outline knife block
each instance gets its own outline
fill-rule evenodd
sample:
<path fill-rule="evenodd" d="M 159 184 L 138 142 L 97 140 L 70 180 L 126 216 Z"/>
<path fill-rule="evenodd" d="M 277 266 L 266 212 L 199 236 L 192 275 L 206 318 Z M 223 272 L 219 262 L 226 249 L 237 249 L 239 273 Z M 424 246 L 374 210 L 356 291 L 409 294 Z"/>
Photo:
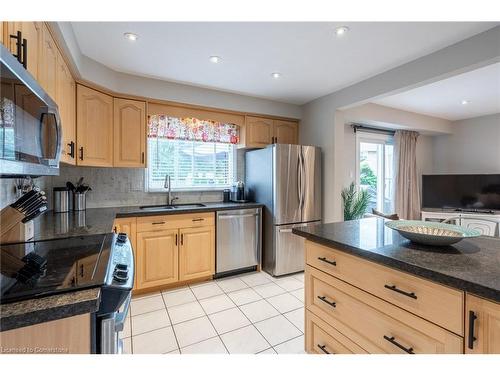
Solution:
<path fill-rule="evenodd" d="M 17 210 L 9 206 L 7 206 L 0 211 L 0 238 L 3 238 L 4 235 L 21 222 L 25 218 L 24 214 Z"/>
<path fill-rule="evenodd" d="M 33 239 L 34 235 L 34 225 L 33 221 L 30 221 L 26 223 L 19 222 L 17 223 L 7 231 L 3 233 L 0 237 L 0 244 L 12 243 L 23 242 L 27 242 L 32 239 Z"/>

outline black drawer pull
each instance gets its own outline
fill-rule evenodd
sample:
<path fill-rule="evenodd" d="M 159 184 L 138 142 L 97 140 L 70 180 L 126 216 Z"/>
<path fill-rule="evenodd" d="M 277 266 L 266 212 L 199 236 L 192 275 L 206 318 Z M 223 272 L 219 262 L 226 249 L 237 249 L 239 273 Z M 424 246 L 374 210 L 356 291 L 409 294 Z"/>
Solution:
<path fill-rule="evenodd" d="M 317 344 L 317 347 L 326 354 L 332 354 L 334 353 L 330 353 L 327 349 L 326 351 L 326 345 L 323 345 Z"/>
<path fill-rule="evenodd" d="M 162 222 L 152 222 L 153 225 L 158 225 L 165 224 L 165 221 L 160 221 Z"/>
<path fill-rule="evenodd" d="M 412 347 L 408 348 L 405 347 L 396 341 L 394 337 L 389 337 L 385 335 L 384 334 L 383 338 L 388 341 L 392 344 L 409 354 L 415 354 Z"/>
<path fill-rule="evenodd" d="M 402 290 L 397 288 L 396 285 L 391 285 L 391 286 L 386 284 L 386 285 L 383 286 L 388 289 L 396 292 L 411 298 L 416 299 L 417 299 L 417 297 L 414 292 L 406 292 Z"/>
<path fill-rule="evenodd" d="M 328 301 L 326 296 L 317 296 L 318 300 L 319 298 L 320 300 L 334 308 L 336 307 L 336 303 L 332 301 L 333 302 Z"/>
<path fill-rule="evenodd" d="M 204 221 L 204 218 L 195 218 L 197 219 L 192 219 L 193 222 L 199 222 Z"/>
<path fill-rule="evenodd" d="M 331 265 L 336 266 L 336 261 L 331 261 L 329 260 L 325 257 L 318 257 L 318 261 L 319 260 L 323 262 L 327 263 Z"/>
<path fill-rule="evenodd" d="M 476 339 L 478 338 L 474 337 L 474 328 L 475 320 L 478 318 L 474 311 L 469 311 L 469 324 L 468 343 L 468 348 L 470 349 L 474 349 L 473 344 L 474 346 L 474 341 L 478 340 Z"/>

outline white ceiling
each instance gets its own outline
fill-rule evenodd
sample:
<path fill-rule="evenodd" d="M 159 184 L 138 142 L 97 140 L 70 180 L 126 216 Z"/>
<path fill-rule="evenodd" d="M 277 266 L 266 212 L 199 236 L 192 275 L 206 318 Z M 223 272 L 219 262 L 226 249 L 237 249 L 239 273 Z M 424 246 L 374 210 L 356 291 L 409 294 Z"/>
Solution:
<path fill-rule="evenodd" d="M 500 113 L 500 62 L 491 65 L 411 90 L 374 101 L 374 103 L 454 121 L 496 113 Z M 461 104 L 464 99 L 470 102 L 465 105 Z"/>
<path fill-rule="evenodd" d="M 337 23 L 279 22 L 262 23 L 196 22 L 71 22 L 82 54 L 117 71 L 250 95 L 296 104 L 302 104 L 450 45 L 493 27 L 497 23 L 461 22 L 439 22 L 435 23 L 413 22 L 347 23 L 351 30 L 340 39 L 333 34 Z M 124 31 L 139 34 L 139 39 L 133 43 L 123 38 Z M 207 58 L 212 55 L 222 56 L 221 64 L 210 63 Z M 283 76 L 279 79 L 271 79 L 271 72 L 281 72 Z"/>

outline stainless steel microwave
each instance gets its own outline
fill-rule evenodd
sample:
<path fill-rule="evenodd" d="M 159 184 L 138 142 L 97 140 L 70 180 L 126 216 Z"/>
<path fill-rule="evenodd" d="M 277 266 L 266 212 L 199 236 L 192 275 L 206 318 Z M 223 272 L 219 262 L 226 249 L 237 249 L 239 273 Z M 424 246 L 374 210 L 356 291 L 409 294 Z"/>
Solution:
<path fill-rule="evenodd" d="M 0 44 L 0 177 L 5 177 L 56 175 L 59 173 L 59 162 L 61 150 L 62 136 L 60 120 L 56 104 L 23 66 L 4 46 Z"/>

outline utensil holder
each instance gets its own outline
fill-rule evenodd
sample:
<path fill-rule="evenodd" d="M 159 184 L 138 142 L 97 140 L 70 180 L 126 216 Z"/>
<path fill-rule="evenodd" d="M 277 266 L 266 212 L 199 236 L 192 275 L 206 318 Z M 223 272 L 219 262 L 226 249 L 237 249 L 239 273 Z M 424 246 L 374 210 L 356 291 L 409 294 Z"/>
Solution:
<path fill-rule="evenodd" d="M 73 196 L 73 207 L 74 211 L 85 211 L 86 209 L 86 194 L 84 193 L 74 193 Z"/>
<path fill-rule="evenodd" d="M 53 202 L 54 206 L 53 210 L 55 213 L 59 213 L 66 212 L 70 211 L 70 192 L 68 188 L 64 187 L 55 187 L 53 190 Z"/>

